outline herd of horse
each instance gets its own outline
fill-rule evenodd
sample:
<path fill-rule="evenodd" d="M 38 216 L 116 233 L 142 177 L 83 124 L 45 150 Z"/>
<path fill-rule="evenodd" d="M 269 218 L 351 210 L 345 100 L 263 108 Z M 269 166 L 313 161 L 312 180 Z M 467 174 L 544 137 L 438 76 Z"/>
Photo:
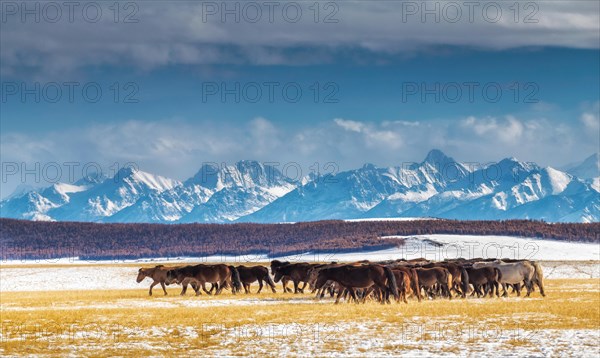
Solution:
<path fill-rule="evenodd" d="M 432 261 L 424 259 L 407 260 L 401 259 L 391 261 L 370 262 L 365 260 L 351 263 L 295 263 L 273 260 L 270 264 L 270 269 L 260 265 L 253 266 L 218 264 L 203 264 L 174 267 L 156 266 L 152 268 L 139 268 L 137 280 L 138 284 L 147 277 L 153 280 L 149 290 L 150 296 L 155 285 L 160 284 L 166 296 L 167 293 L 165 285 L 174 284 L 182 285 L 181 295 L 185 295 L 188 285 L 192 287 L 196 295 L 202 295 L 201 290 L 208 294 L 220 294 L 223 289 L 230 289 L 234 295 L 244 290 L 246 294 L 250 293 L 250 285 L 257 282 L 259 286 L 257 293 L 260 293 L 266 284 L 275 294 L 277 283 L 281 282 L 283 293 L 303 294 L 307 286 L 318 299 L 328 295 L 335 298 L 336 305 L 341 298 L 358 303 L 370 299 L 385 303 L 391 303 L 390 298 L 407 303 L 407 298 L 414 298 L 419 301 L 425 298 L 433 299 L 438 298 L 452 299 L 453 298 L 508 296 L 510 290 L 519 297 L 525 288 L 527 298 L 537 288 L 544 297 L 543 272 L 539 263 L 528 260 L 498 259 L 456 259 L 441 261 Z M 205 284 L 211 284 L 210 290 Z M 293 290 L 288 285 L 292 282 Z"/>

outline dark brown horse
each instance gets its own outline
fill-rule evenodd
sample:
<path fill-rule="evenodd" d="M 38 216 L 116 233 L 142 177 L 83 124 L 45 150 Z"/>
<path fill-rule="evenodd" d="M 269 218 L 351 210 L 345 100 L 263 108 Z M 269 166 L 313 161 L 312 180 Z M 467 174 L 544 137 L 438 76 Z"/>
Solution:
<path fill-rule="evenodd" d="M 275 270 L 280 267 L 283 266 L 291 264 L 288 260 L 283 262 L 278 260 L 272 260 L 270 266 L 272 275 L 275 275 Z M 292 290 L 291 289 L 287 287 L 288 282 L 291 281 L 290 277 L 288 276 L 283 276 L 281 280 L 282 282 L 283 291 L 284 293 L 288 292 L 292 292 Z"/>
<path fill-rule="evenodd" d="M 239 273 L 240 279 L 246 293 L 246 294 L 250 293 L 250 284 L 254 282 L 258 281 L 259 287 L 257 293 L 260 293 L 263 287 L 263 282 L 270 287 L 273 293 L 276 293 L 275 285 L 269 274 L 269 272 L 267 268 L 263 266 L 256 266 L 248 267 L 241 265 L 236 267 Z"/>
<path fill-rule="evenodd" d="M 167 279 L 172 282 L 182 283 L 185 279 L 190 278 L 196 281 L 204 287 L 204 283 L 216 283 L 218 286 L 215 294 L 220 294 L 223 288 L 228 286 L 232 287 L 232 291 L 234 294 L 242 288 L 238 270 L 233 266 L 229 266 L 224 264 L 210 265 L 199 264 L 199 265 L 181 267 L 181 268 L 172 269 L 167 272 Z M 186 287 L 185 285 L 180 295 L 185 295 Z M 197 290 L 195 294 L 199 295 L 199 290 Z"/>
<path fill-rule="evenodd" d="M 398 289 L 394 274 L 390 268 L 381 265 L 369 264 L 370 265 L 356 266 L 345 265 L 338 267 L 331 267 L 325 268 L 319 271 L 316 285 L 317 290 L 321 288 L 329 281 L 335 281 L 346 289 L 339 291 L 335 303 L 337 304 L 343 292 L 347 290 L 355 301 L 358 302 L 354 289 L 360 289 L 373 290 L 373 287 L 378 289 L 386 295 L 381 301 L 382 303 L 389 302 L 389 292 L 393 294 L 396 300 L 399 300 Z"/>
<path fill-rule="evenodd" d="M 450 262 L 436 262 L 421 266 L 424 268 L 441 267 L 445 268 L 449 271 L 452 276 L 452 284 L 450 289 L 453 290 L 463 298 L 465 298 L 469 287 L 468 275 L 462 266 L 456 263 Z"/>
<path fill-rule="evenodd" d="M 469 283 L 473 286 L 474 290 L 471 296 L 475 294 L 479 297 L 483 296 L 484 297 L 488 295 L 493 298 L 494 289 L 497 297 L 499 296 L 499 282 L 501 278 L 501 272 L 497 268 L 489 267 L 474 268 L 468 266 L 464 268 L 468 272 Z"/>
<path fill-rule="evenodd" d="M 302 293 L 307 284 L 309 280 L 309 273 L 310 269 L 317 265 L 314 264 L 302 263 L 294 263 L 290 264 L 278 266 L 273 269 L 274 273 L 274 281 L 277 283 L 285 277 L 289 278 L 293 282 L 294 286 L 294 294 Z M 300 282 L 303 282 L 303 286 L 300 288 L 299 286 Z"/>
<path fill-rule="evenodd" d="M 450 287 L 452 287 L 452 276 L 448 270 L 442 267 L 435 267 L 431 268 L 417 268 L 416 270 L 419 280 L 420 288 L 424 288 L 428 294 L 436 293 L 438 286 L 441 290 L 441 294 L 451 299 L 452 297 L 450 290 Z"/>

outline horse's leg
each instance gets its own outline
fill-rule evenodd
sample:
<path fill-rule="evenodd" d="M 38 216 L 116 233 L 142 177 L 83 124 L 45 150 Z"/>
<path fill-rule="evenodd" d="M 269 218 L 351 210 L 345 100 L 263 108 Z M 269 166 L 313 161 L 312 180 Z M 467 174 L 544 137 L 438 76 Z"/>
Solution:
<path fill-rule="evenodd" d="M 160 283 L 164 292 L 164 295 L 167 295 L 166 286 L 165 288 L 165 284 L 162 280 Z"/>
<path fill-rule="evenodd" d="M 222 291 L 225 286 L 226 282 L 226 281 L 224 278 L 219 284 L 218 282 L 218 287 L 216 291 L 215 295 L 219 295 Z"/>
<path fill-rule="evenodd" d="M 533 285 L 531 281 L 529 281 L 525 283 L 526 289 L 527 289 L 527 293 L 525 297 L 529 297 L 533 290 Z"/>
<path fill-rule="evenodd" d="M 193 282 L 192 281 L 191 286 L 194 290 L 195 294 L 195 296 L 201 296 L 202 294 L 200 290 L 200 286 L 197 283 Z"/>
<path fill-rule="evenodd" d="M 343 300 L 347 300 L 347 298 L 349 294 L 348 289 L 346 288 L 344 288 L 343 292 L 343 296 L 341 296 L 345 299 Z"/>
<path fill-rule="evenodd" d="M 187 283 L 183 282 L 182 283 L 182 290 L 180 294 L 182 296 L 184 296 L 186 294 L 187 288 Z"/>
<path fill-rule="evenodd" d="M 470 297 L 474 297 L 477 292 L 477 285 L 473 284 L 473 290 L 471 292 Z"/>
<path fill-rule="evenodd" d="M 318 289 L 315 287 L 315 289 L 316 293 L 315 298 L 319 298 L 319 296 L 320 296 L 323 289 L 324 288 Z M 311 292 L 314 293 L 314 292 L 315 291 Z"/>
<path fill-rule="evenodd" d="M 352 288 L 347 288 L 348 292 L 353 300 L 354 300 L 354 302 L 358 304 L 360 302 L 354 289 Z"/>
<path fill-rule="evenodd" d="M 263 288 L 263 281 L 262 279 L 258 279 L 259 287 L 259 288 L 257 292 L 258 293 L 260 293 Z"/>
<path fill-rule="evenodd" d="M 320 297 L 318 298 L 323 299 L 326 291 L 326 287 L 325 286 L 321 288 L 320 291 Z"/>
<path fill-rule="evenodd" d="M 211 287 L 210 291 L 206 289 L 206 285 L 205 287 L 206 282 L 202 282 L 201 286 L 203 291 L 207 294 L 210 295 L 212 295 L 212 292 L 215 286 L 214 287 L 214 283 L 211 283 Z M 218 288 L 217 289 L 218 291 Z"/>
<path fill-rule="evenodd" d="M 294 294 L 298 294 L 299 292 L 298 288 L 299 284 L 299 282 L 295 280 L 293 281 L 294 287 Z"/>
<path fill-rule="evenodd" d="M 537 279 L 537 283 L 539 290 L 540 288 L 540 295 L 541 293 L 542 297 L 546 297 L 543 285 L 543 282 L 538 280 Z"/>
<path fill-rule="evenodd" d="M 154 286 L 158 284 L 158 281 L 154 281 L 151 285 L 149 289 L 149 296 L 152 296 L 152 290 Z"/>
<path fill-rule="evenodd" d="M 336 298 L 335 303 L 336 304 L 338 304 L 341 296 L 342 296 L 342 294 L 347 290 L 340 290 Z"/>
<path fill-rule="evenodd" d="M 245 294 L 249 294 L 250 293 L 249 286 L 251 286 L 247 283 L 243 283 L 244 291 L 245 289 Z"/>
<path fill-rule="evenodd" d="M 304 293 L 304 290 L 307 285 L 307 284 L 306 280 L 304 283 L 303 281 L 303 285 L 302 288 L 299 289 L 301 293 Z"/>
<path fill-rule="evenodd" d="M 276 293 L 276 289 L 275 285 L 271 282 L 269 281 L 271 280 L 266 280 L 264 281 L 268 284 L 272 291 L 272 293 Z"/>
<path fill-rule="evenodd" d="M 372 286 L 370 287 L 369 287 L 362 298 L 362 300 L 361 300 L 363 304 L 366 303 L 366 297 L 374 291 L 374 287 Z M 359 303 L 359 301 L 358 301 L 355 303 Z"/>

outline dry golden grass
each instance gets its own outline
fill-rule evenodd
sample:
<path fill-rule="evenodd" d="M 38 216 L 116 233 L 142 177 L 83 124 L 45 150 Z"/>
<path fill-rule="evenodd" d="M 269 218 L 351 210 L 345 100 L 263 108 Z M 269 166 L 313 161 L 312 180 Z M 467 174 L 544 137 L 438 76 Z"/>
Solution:
<path fill-rule="evenodd" d="M 600 330 L 600 281 L 583 279 L 579 280 L 546 280 L 548 296 L 544 299 L 536 291 L 532 298 L 478 299 L 429 300 L 418 303 L 383 305 L 374 302 L 334 305 L 329 301 L 318 303 L 309 295 L 299 295 L 265 292 L 259 294 L 243 294 L 233 295 L 227 292 L 219 296 L 178 296 L 179 288 L 169 287 L 169 296 L 158 295 L 148 298 L 146 288 L 135 290 L 101 291 L 7 292 L 0 293 L 2 333 L 0 354 L 12 356 L 49 353 L 58 356 L 68 354 L 102 356 L 123 355 L 129 356 L 189 354 L 193 351 L 214 355 L 243 355 L 249 352 L 248 344 L 284 342 L 289 345 L 318 345 L 319 352 L 343 352 L 347 347 L 342 338 L 351 338 L 373 329 L 398 335 L 399 330 L 425 326 L 430 328 L 423 332 L 411 332 L 411 341 L 382 344 L 384 350 L 393 350 L 425 345 L 440 339 L 438 329 L 450 329 L 445 335 L 460 326 L 475 329 L 515 331 L 581 329 Z M 528 345 L 527 339 L 508 337 L 508 346 L 520 347 Z M 449 344 L 442 351 L 451 354 L 461 354 Z M 473 341 L 469 336 L 464 342 Z"/>

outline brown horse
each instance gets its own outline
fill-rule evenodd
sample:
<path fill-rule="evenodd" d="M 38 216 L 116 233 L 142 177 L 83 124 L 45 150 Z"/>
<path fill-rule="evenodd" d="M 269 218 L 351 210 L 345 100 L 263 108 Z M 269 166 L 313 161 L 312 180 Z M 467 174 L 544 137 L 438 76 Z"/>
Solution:
<path fill-rule="evenodd" d="M 420 292 L 418 274 L 416 273 L 416 269 L 407 266 L 401 265 L 392 266 L 392 270 L 396 270 L 404 272 L 410 280 L 410 285 L 405 288 L 407 295 L 415 295 L 420 303 L 422 298 Z"/>
<path fill-rule="evenodd" d="M 270 287 L 273 293 L 276 293 L 275 285 L 269 274 L 269 272 L 267 268 L 263 266 L 256 266 L 248 267 L 241 265 L 236 267 L 239 273 L 240 279 L 243 286 L 246 294 L 250 293 L 250 284 L 254 282 L 258 281 L 259 287 L 257 293 L 260 293 L 263 287 L 263 282 Z"/>
<path fill-rule="evenodd" d="M 468 290 L 468 276 L 465 271 L 464 268 L 456 263 L 450 262 L 436 262 L 421 266 L 424 268 L 441 267 L 445 268 L 449 271 L 452 276 L 452 285 L 450 286 L 450 290 L 453 290 L 464 299 L 466 296 L 466 292 L 464 292 Z"/>
<path fill-rule="evenodd" d="M 309 280 L 309 273 L 310 269 L 317 265 L 305 263 L 293 263 L 295 264 L 290 264 L 278 266 L 273 269 L 274 273 L 274 281 L 277 283 L 285 277 L 288 277 L 292 281 L 294 285 L 294 294 L 302 293 L 307 284 Z M 300 289 L 299 285 L 300 281 L 304 283 Z M 284 287 L 285 290 L 285 284 Z"/>
<path fill-rule="evenodd" d="M 182 283 L 187 278 L 191 278 L 197 281 L 200 285 L 204 286 L 204 283 L 216 283 L 218 286 L 215 294 L 220 294 L 223 288 L 228 286 L 232 287 L 232 291 L 234 294 L 242 288 L 239 273 L 234 266 L 229 266 L 224 264 L 210 265 L 199 264 L 194 266 L 188 266 L 172 269 L 167 272 L 167 279 L 172 282 Z M 185 295 L 186 288 L 185 285 L 180 295 Z M 195 294 L 199 295 L 199 290 L 197 290 Z"/>
<path fill-rule="evenodd" d="M 396 279 L 398 290 L 398 294 L 400 298 L 404 303 L 408 303 L 406 298 L 407 294 L 407 291 L 410 291 L 411 281 L 408 273 L 401 270 L 392 269 Z"/>
<path fill-rule="evenodd" d="M 479 297 L 483 296 L 484 298 L 489 292 L 490 298 L 493 297 L 494 291 L 495 289 L 496 296 L 499 297 L 499 282 L 501 278 L 501 273 L 497 268 L 489 267 L 474 268 L 466 266 L 465 269 L 468 274 L 469 283 L 473 285 L 474 291 L 471 295 L 472 297 L 475 293 Z M 485 291 L 481 292 L 482 287 Z"/>
<path fill-rule="evenodd" d="M 149 289 L 149 295 L 152 296 L 152 290 L 154 286 L 160 283 L 165 295 L 167 295 L 165 284 L 168 285 L 171 283 L 167 280 L 167 273 L 171 268 L 165 267 L 162 265 L 158 265 L 152 268 L 139 268 L 138 275 L 136 281 L 138 284 L 142 281 L 147 277 L 151 278 L 153 281 Z"/>
<path fill-rule="evenodd" d="M 275 270 L 279 267 L 291 264 L 288 260 L 283 262 L 278 260 L 272 260 L 270 266 L 272 275 L 275 275 Z M 282 280 L 283 293 L 289 292 L 293 292 L 292 291 L 291 289 L 287 287 L 288 282 L 292 280 L 287 276 L 283 276 L 281 282 Z"/>
<path fill-rule="evenodd" d="M 330 267 L 320 270 L 318 276 L 316 285 L 317 289 L 321 288 L 329 281 L 335 281 L 346 289 L 339 291 L 335 302 L 337 305 L 342 294 L 347 290 L 355 301 L 358 302 L 355 292 L 355 288 L 371 290 L 375 287 L 385 294 L 385 298 L 381 300 L 381 303 L 389 302 L 389 292 L 393 294 L 396 300 L 399 300 L 398 289 L 394 274 L 390 268 L 381 265 L 369 264 L 371 265 L 355 266 L 346 265 L 338 267 Z"/>
<path fill-rule="evenodd" d="M 441 290 L 441 294 L 451 299 L 452 297 L 450 290 L 450 287 L 452 287 L 452 276 L 448 270 L 444 268 L 440 267 L 435 267 L 433 268 L 417 268 L 416 271 L 418 276 L 420 288 L 425 288 L 426 292 L 431 293 L 435 293 L 438 285 Z"/>

